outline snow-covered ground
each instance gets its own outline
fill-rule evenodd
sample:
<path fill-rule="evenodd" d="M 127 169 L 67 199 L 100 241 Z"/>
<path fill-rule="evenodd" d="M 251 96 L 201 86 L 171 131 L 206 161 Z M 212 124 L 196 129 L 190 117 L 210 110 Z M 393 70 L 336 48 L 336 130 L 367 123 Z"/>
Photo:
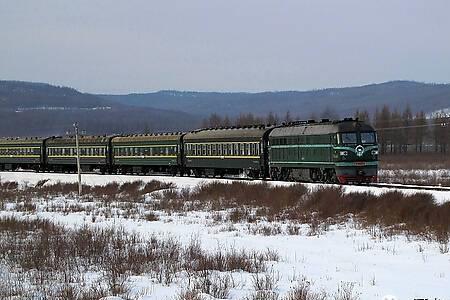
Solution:
<path fill-rule="evenodd" d="M 383 169 L 378 171 L 379 180 L 383 182 L 402 183 L 428 185 L 430 184 L 435 185 L 439 185 L 450 186 L 450 169 L 434 169 L 430 170 L 418 169 L 389 169 L 385 170 Z"/>
<path fill-rule="evenodd" d="M 117 215 L 108 217 L 100 215 L 94 219 L 84 212 L 74 212 L 67 214 L 46 211 L 45 206 L 60 203 L 73 203 L 78 200 L 61 198 L 50 201 L 40 201 L 36 215 L 71 227 L 86 224 L 103 227 L 122 226 L 127 230 L 148 237 L 155 234 L 159 236 L 173 236 L 186 245 L 194 237 L 199 239 L 203 247 L 210 251 L 232 247 L 241 249 L 265 251 L 269 249 L 277 252 L 281 259 L 277 262 L 271 262 L 270 271 L 278 280 L 276 290 L 282 297 L 299 280 L 304 277 L 311 282 L 312 289 L 316 291 L 325 291 L 331 296 L 342 283 L 351 283 L 360 300 L 371 300 L 396 299 L 400 300 L 419 299 L 435 299 L 446 300 L 450 299 L 450 253 L 442 253 L 439 243 L 411 239 L 404 236 L 380 237 L 375 232 L 359 229 L 357 225 L 350 221 L 339 225 L 333 225 L 316 235 L 310 235 L 309 225 L 299 225 L 299 233 L 295 235 L 287 234 L 287 227 L 293 224 L 276 222 L 236 223 L 214 220 L 211 212 L 197 211 L 180 214 L 168 214 L 158 210 L 159 220 L 150 222 L 142 219 L 124 218 Z M 138 299 L 174 299 L 183 287 L 181 280 L 168 286 L 156 283 L 143 275 L 130 278 L 135 293 L 140 295 Z M 155 180 L 166 182 L 173 182 L 179 187 L 193 187 L 206 179 L 170 177 L 153 177 L 85 174 L 82 183 L 90 185 L 101 185 L 113 181 L 120 183 L 141 180 L 145 182 Z M 76 182 L 77 178 L 75 174 L 21 173 L 0 172 L 0 181 L 17 181 L 23 186 L 36 184 L 39 180 L 48 179 L 52 182 Z M 242 299 L 252 292 L 252 281 L 248 274 L 237 273 L 233 275 L 239 283 L 231 290 L 230 299 Z M 387 189 L 359 186 L 348 186 L 345 191 L 371 191 L 377 194 L 387 191 Z M 270 235 L 258 234 L 258 227 L 264 226 L 279 228 L 279 234 Z M 450 201 L 450 192 L 432 192 L 438 202 Z M 12 205 L 1 212 L 0 216 L 10 215 L 23 216 L 27 213 L 15 212 Z M 273 182 L 273 184 L 291 184 L 283 182 Z M 313 190 L 318 185 L 308 184 Z M 404 193 L 414 193 L 410 189 Z M 153 201 L 149 195 L 147 201 Z"/>
<path fill-rule="evenodd" d="M 381 176 L 395 176 L 396 174 L 409 175 L 414 175 L 418 177 L 434 177 L 446 179 L 450 179 L 450 170 L 448 169 L 425 170 L 421 169 L 410 169 L 406 170 L 399 169 L 395 170 L 379 170 L 378 173 Z"/>

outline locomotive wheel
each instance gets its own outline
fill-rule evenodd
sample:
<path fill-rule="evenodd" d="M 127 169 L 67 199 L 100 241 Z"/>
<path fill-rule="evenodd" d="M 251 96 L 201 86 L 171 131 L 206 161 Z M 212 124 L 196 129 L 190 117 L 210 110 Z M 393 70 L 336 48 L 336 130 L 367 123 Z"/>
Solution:
<path fill-rule="evenodd" d="M 280 178 L 279 176 L 280 180 L 285 181 L 289 181 L 290 177 L 290 170 L 286 168 L 282 168 L 281 171 Z"/>
<path fill-rule="evenodd" d="M 277 168 L 272 168 L 270 171 L 270 176 L 272 180 L 278 181 L 279 179 L 279 172 Z"/>

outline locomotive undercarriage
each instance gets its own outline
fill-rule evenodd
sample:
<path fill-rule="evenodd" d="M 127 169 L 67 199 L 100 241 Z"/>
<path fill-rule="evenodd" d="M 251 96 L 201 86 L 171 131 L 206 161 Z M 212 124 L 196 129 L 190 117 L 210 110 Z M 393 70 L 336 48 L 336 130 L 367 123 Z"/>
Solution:
<path fill-rule="evenodd" d="M 115 174 L 119 174 L 142 175 L 150 175 L 165 174 L 169 174 L 173 176 L 180 175 L 178 176 L 183 176 L 184 173 L 182 169 L 176 166 L 129 166 L 121 165 L 119 166 L 114 166 L 110 173 Z"/>
<path fill-rule="evenodd" d="M 185 174 L 186 176 L 203 177 L 213 177 L 211 178 L 217 177 L 222 178 L 226 176 L 240 176 L 253 179 L 257 179 L 261 177 L 261 173 L 260 170 L 250 169 L 244 169 L 228 168 L 230 169 L 222 168 L 187 168 Z"/>
<path fill-rule="evenodd" d="M 37 164 L 0 164 L 0 171 L 15 171 L 23 169 L 24 170 L 32 170 L 36 172 L 38 172 L 42 170 L 43 169 L 41 165 Z"/>
<path fill-rule="evenodd" d="M 279 168 L 273 166 L 270 173 L 272 180 L 291 181 L 296 181 L 317 182 L 334 183 L 338 183 L 335 170 L 331 168 L 324 168 L 326 169 L 318 168 L 287 168 L 283 167 Z"/>

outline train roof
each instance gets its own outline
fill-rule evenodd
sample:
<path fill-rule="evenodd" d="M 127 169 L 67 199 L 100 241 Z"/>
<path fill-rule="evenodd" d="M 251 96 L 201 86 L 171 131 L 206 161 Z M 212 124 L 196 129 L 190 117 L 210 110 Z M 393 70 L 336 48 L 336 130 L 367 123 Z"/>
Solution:
<path fill-rule="evenodd" d="M 100 144 L 107 143 L 111 136 L 81 136 L 80 134 L 79 139 L 79 143 L 82 144 Z M 59 137 L 52 139 L 49 140 L 47 144 L 50 145 L 74 144 L 75 144 L 76 140 L 75 136 L 65 136 L 63 137 Z"/>
<path fill-rule="evenodd" d="M 0 138 L 0 144 L 29 144 L 42 143 L 45 138 L 39 137 L 8 137 L 6 138 Z"/>
<path fill-rule="evenodd" d="M 230 127 L 209 128 L 196 130 L 186 134 L 184 138 L 185 141 L 200 140 L 227 140 L 238 139 L 242 140 L 247 139 L 251 139 L 253 140 L 262 138 L 264 134 L 268 129 L 273 128 L 273 126 L 267 125 L 251 125 L 253 126 Z"/>
<path fill-rule="evenodd" d="M 130 142 L 147 142 L 170 141 L 179 141 L 181 137 L 184 133 L 182 132 L 173 132 L 171 133 L 160 133 L 144 134 L 140 134 L 121 136 L 114 137 L 112 141 L 113 143 Z"/>
<path fill-rule="evenodd" d="M 301 121 L 289 123 L 278 127 L 272 130 L 269 136 L 272 137 L 282 136 L 303 135 L 316 135 L 333 133 L 342 132 L 365 131 L 374 131 L 373 127 L 363 122 L 358 120 L 354 120 L 349 118 L 339 121 L 330 121 L 325 119 L 320 122 L 306 121 Z"/>

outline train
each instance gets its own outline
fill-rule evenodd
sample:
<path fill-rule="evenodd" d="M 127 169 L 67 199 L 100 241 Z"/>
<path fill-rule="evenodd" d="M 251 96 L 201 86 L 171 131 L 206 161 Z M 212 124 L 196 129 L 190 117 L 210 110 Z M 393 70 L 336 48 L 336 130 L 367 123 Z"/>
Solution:
<path fill-rule="evenodd" d="M 175 176 L 220 177 L 237 175 L 253 179 L 268 179 L 286 181 L 297 181 L 347 184 L 352 183 L 372 183 L 377 181 L 378 159 L 378 148 L 376 132 L 372 126 L 357 119 L 347 118 L 341 120 L 330 120 L 326 119 L 288 122 L 280 125 L 258 125 L 206 128 L 185 132 L 97 136 L 79 136 L 80 165 L 83 172 L 99 172 L 103 174 L 169 174 Z M 0 138 L 0 171 L 31 170 L 38 172 L 75 172 L 77 168 L 77 155 L 76 138 L 72 136 L 54 136 L 43 138 Z"/>

